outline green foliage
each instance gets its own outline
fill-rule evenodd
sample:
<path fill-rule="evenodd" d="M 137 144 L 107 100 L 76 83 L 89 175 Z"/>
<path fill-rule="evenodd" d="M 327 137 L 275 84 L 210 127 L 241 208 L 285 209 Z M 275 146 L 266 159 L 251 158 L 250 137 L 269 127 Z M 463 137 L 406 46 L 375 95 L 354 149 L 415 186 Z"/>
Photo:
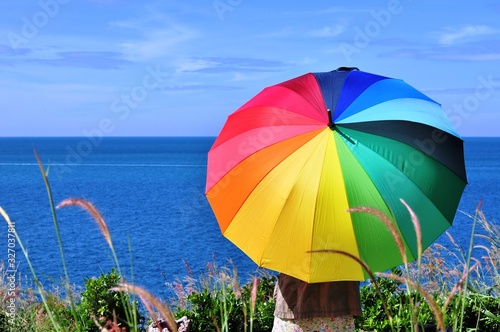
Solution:
<path fill-rule="evenodd" d="M 53 323 L 47 313 L 47 308 L 51 313 L 57 322 L 59 328 L 65 331 L 77 331 L 71 311 L 67 305 L 58 294 L 47 293 L 45 297 L 46 302 L 46 306 L 35 297 L 31 295 L 25 295 L 20 292 L 16 298 L 16 306 L 15 313 L 12 318 L 0 312 L 0 331 L 54 331 Z"/>
<path fill-rule="evenodd" d="M 500 298 L 485 294 L 480 294 L 475 292 L 471 292 L 464 295 L 457 295 L 452 298 L 447 310 L 446 321 L 447 326 L 454 326 L 455 322 L 459 320 L 461 311 L 457 310 L 461 306 L 463 299 L 465 302 L 465 309 L 463 313 L 463 329 L 477 329 L 479 331 L 500 331 Z"/>
<path fill-rule="evenodd" d="M 75 322 L 73 316 L 69 307 L 62 301 L 60 297 L 54 294 L 48 294 L 46 298 L 47 304 L 49 309 L 52 313 L 61 328 L 66 331 L 75 330 Z M 44 312 L 44 320 L 46 325 L 49 326 L 51 325 L 51 321 L 46 315 L 45 309 L 42 305 L 38 314 L 40 318 L 40 312 Z"/>
<path fill-rule="evenodd" d="M 109 273 L 100 275 L 99 278 L 90 278 L 85 280 L 85 289 L 82 295 L 81 300 L 77 307 L 78 312 L 86 331 L 93 331 L 98 332 L 101 330 L 96 326 L 95 319 L 99 320 L 103 326 L 106 321 L 117 322 L 120 327 L 124 327 L 128 330 L 135 330 L 136 325 L 141 329 L 144 322 L 144 317 L 140 314 L 137 302 L 131 300 L 130 295 L 126 293 L 111 290 L 111 288 L 118 286 L 120 279 L 120 275 L 116 273 L 114 268 Z"/>
<path fill-rule="evenodd" d="M 423 326 L 427 324 L 436 324 L 436 320 L 428 304 L 422 296 L 414 292 L 408 294 L 401 283 L 389 278 L 376 278 L 381 293 L 380 297 L 372 284 L 367 284 L 361 287 L 361 297 L 363 309 L 363 316 L 356 319 L 356 327 L 365 331 L 390 331 L 411 330 L 413 316 L 417 317 L 418 325 Z M 472 292 L 464 294 L 457 294 L 452 297 L 445 313 L 445 325 L 457 329 L 457 322 L 463 317 L 463 323 L 462 330 L 493 331 L 500 331 L 500 299 L 494 296 Z M 445 298 L 435 294 L 434 299 L 440 308 L 444 308 Z M 393 320 L 392 328 L 384 308 L 385 303 Z M 463 315 L 461 311 L 462 300 L 465 304 Z M 401 271 L 393 269 L 394 274 L 401 275 Z"/>
<path fill-rule="evenodd" d="M 177 308 L 176 317 L 187 316 L 191 321 L 191 332 L 222 331 L 241 332 L 250 331 L 250 320 L 252 320 L 252 331 L 257 332 L 271 331 L 274 318 L 274 307 L 273 292 L 275 281 L 275 277 L 262 277 L 257 289 L 255 305 L 255 309 L 252 318 L 250 314 L 251 302 L 252 283 L 245 284 L 241 290 L 235 289 L 230 283 L 223 283 L 218 287 L 212 287 L 204 288 L 199 291 L 194 291 L 186 297 L 189 304 L 186 308 Z"/>
<path fill-rule="evenodd" d="M 385 299 L 389 298 L 399 289 L 399 283 L 395 281 L 388 279 L 377 278 L 379 289 L 382 295 L 382 299 L 371 284 L 363 285 L 360 290 L 360 293 L 363 311 L 361 317 L 357 317 L 355 321 L 357 328 L 362 328 L 367 330 L 390 331 L 390 325 L 384 306 Z"/>
<path fill-rule="evenodd" d="M 360 292 L 363 311 L 362 316 L 356 318 L 355 322 L 357 328 L 366 331 L 390 331 L 411 330 L 414 325 L 414 316 L 419 324 L 422 325 L 429 323 L 434 323 L 434 316 L 428 304 L 422 296 L 418 293 L 413 291 L 409 294 L 403 284 L 393 279 L 376 277 L 376 282 L 381 294 L 377 293 L 376 289 L 372 283 L 365 284 L 361 287 Z M 402 272 L 398 268 L 394 268 L 390 271 L 397 276 L 401 276 Z M 385 307 L 388 310 L 392 319 L 392 327 L 388 316 Z"/>
<path fill-rule="evenodd" d="M 8 318 L 7 314 L 2 311 L 0 311 L 0 330 L 2 331 L 6 331 L 8 327 L 8 322 L 9 316 Z"/>
<path fill-rule="evenodd" d="M 224 297 L 223 299 L 221 290 L 214 293 L 209 292 L 209 290 L 205 289 L 203 291 L 190 294 L 187 298 L 191 305 L 192 311 L 180 311 L 179 316 L 185 315 L 190 317 L 192 325 L 190 330 L 194 332 L 209 331 L 214 331 L 220 328 L 220 323 L 222 315 L 222 301 L 224 301 L 226 306 L 228 315 L 227 317 L 233 317 L 234 319 L 235 314 L 232 309 L 235 305 L 234 294 Z M 226 326 L 233 328 L 233 321 L 229 318 Z"/>
<path fill-rule="evenodd" d="M 276 277 L 270 276 L 261 278 L 257 289 L 257 294 L 255 304 L 255 311 L 253 314 L 253 331 L 271 331 L 273 325 L 275 304 L 273 296 L 275 283 L 276 283 Z M 250 308 L 251 304 L 251 299 L 252 283 L 248 283 L 243 287 L 242 294 L 242 299 L 245 299 L 246 303 L 246 308 Z"/>

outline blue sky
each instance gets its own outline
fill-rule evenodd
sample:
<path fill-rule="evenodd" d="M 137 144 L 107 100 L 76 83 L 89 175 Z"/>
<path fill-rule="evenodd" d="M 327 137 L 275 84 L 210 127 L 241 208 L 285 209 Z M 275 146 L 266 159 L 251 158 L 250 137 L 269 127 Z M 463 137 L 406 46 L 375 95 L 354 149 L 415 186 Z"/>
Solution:
<path fill-rule="evenodd" d="M 285 2 L 254 0 L 131 1 L 119 0 L 41 0 L 37 1 L 11 1 L 0 4 L 0 136 L 216 136 L 229 114 L 265 87 L 310 72 L 329 71 L 341 66 L 354 66 L 368 72 L 402 79 L 442 104 L 461 136 L 500 136 L 500 1 L 420 1 L 400 0 L 378 1 L 289 1 Z"/>

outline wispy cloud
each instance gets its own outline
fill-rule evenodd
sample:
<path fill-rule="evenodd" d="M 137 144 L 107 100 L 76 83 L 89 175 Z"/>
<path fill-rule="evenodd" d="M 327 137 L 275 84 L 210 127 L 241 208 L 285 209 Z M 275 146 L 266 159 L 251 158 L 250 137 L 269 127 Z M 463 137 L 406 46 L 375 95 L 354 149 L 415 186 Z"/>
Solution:
<path fill-rule="evenodd" d="M 196 30 L 186 25 L 173 22 L 166 15 L 154 14 L 147 17 L 133 20 L 114 22 L 111 23 L 112 26 L 134 30 L 137 37 L 119 44 L 126 56 L 126 58 L 131 60 L 146 61 L 167 56 L 179 52 L 179 45 L 195 38 L 199 34 Z"/>
<path fill-rule="evenodd" d="M 186 58 L 179 61 L 177 65 L 177 72 L 192 72 L 201 71 L 218 66 L 219 62 L 213 59 L 215 58 Z"/>
<path fill-rule="evenodd" d="M 292 13 L 296 16 L 298 16 L 303 17 L 304 15 L 311 16 L 322 16 L 343 13 L 353 13 L 368 12 L 371 10 L 368 8 L 364 8 L 360 6 L 351 7 L 343 6 L 332 6 L 328 8 L 323 8 L 320 10 L 316 10 L 297 12 Z"/>
<path fill-rule="evenodd" d="M 132 60 L 148 60 L 158 58 L 169 55 L 173 53 L 177 45 L 192 38 L 193 34 L 192 32 L 179 26 L 168 29 L 156 30 L 145 32 L 144 39 L 131 41 L 120 44 L 128 58 Z"/>
<path fill-rule="evenodd" d="M 195 84 L 187 84 L 189 85 L 170 86 L 166 86 L 159 89 L 163 92 L 168 93 L 182 92 L 199 91 L 210 91 L 217 90 L 215 91 L 231 90 L 235 90 L 244 89 L 241 87 L 233 86 L 217 85 Z"/>
<path fill-rule="evenodd" d="M 425 50 L 411 49 L 399 49 L 396 50 L 379 54 L 379 56 L 383 57 L 398 58 L 403 58 L 423 60 L 431 60 L 454 61 L 467 61 L 471 62 L 486 61 L 496 61 L 500 60 L 500 52 L 475 52 L 471 53 L 449 52 L 444 51 L 441 49 L 429 49 Z"/>
<path fill-rule="evenodd" d="M 78 51 L 70 51 L 68 52 L 57 52 L 55 58 L 34 59 L 30 59 L 29 62 L 34 62 L 47 65 L 62 67 L 76 67 L 83 68 L 106 69 L 118 69 L 132 62 L 123 59 L 121 53 L 115 52 L 100 52 Z"/>
<path fill-rule="evenodd" d="M 17 48 L 15 49 L 9 46 L 4 44 L 0 44 L 0 55 L 5 56 L 12 56 L 25 55 L 31 52 L 32 51 L 28 48 Z"/>
<path fill-rule="evenodd" d="M 500 61 L 500 52 L 496 53 L 490 52 L 484 52 L 486 53 L 466 54 L 436 54 L 432 56 L 432 58 L 441 60 L 462 61 Z"/>
<path fill-rule="evenodd" d="M 293 60 L 289 63 L 295 66 L 307 66 L 318 62 L 318 60 L 313 58 L 308 57 L 304 57 L 304 58 L 297 60 Z"/>
<path fill-rule="evenodd" d="M 343 33 L 345 29 L 346 25 L 344 24 L 336 24 L 336 25 L 332 27 L 328 26 L 321 29 L 319 29 L 311 31 L 309 35 L 313 37 L 329 38 L 336 37 Z"/>
<path fill-rule="evenodd" d="M 96 51 L 58 51 L 59 47 L 50 47 L 34 49 L 26 48 L 13 49 L 6 45 L 0 44 L 0 54 L 3 58 L 0 62 L 6 65 L 14 66 L 25 63 L 34 63 L 44 65 L 60 67 L 90 68 L 97 69 L 118 69 L 132 63 L 123 58 L 123 54 L 118 52 L 104 51 L 94 52 Z"/>
<path fill-rule="evenodd" d="M 486 40 L 471 42 L 455 45 L 439 45 L 432 47 L 411 47 L 395 49 L 391 51 L 380 54 L 381 57 L 406 58 L 410 59 L 427 60 L 458 61 L 471 61 L 475 62 L 496 61 L 500 60 L 500 39 L 493 40 Z"/>
<path fill-rule="evenodd" d="M 120 0 L 87 0 L 85 1 L 92 2 L 102 4 L 121 3 L 120 2 L 122 1 Z"/>
<path fill-rule="evenodd" d="M 492 35 L 500 33 L 500 30 L 484 25 L 467 25 L 459 28 L 454 28 L 448 27 L 443 31 L 436 33 L 438 40 L 439 44 L 444 45 L 455 45 L 453 44 L 469 41 L 474 38 L 490 35 Z"/>
<path fill-rule="evenodd" d="M 249 71 L 250 72 L 270 72 L 277 71 L 290 64 L 280 61 L 263 59 L 249 58 L 225 57 L 193 57 L 184 59 L 179 63 L 177 71 L 182 72 L 216 73 Z"/>
<path fill-rule="evenodd" d="M 262 33 L 255 35 L 255 37 L 262 40 L 263 39 L 271 39 L 288 38 L 292 38 L 296 37 L 297 33 L 295 30 L 290 27 L 285 27 L 275 30 L 267 31 L 264 33 Z"/>
<path fill-rule="evenodd" d="M 464 87 L 466 88 L 456 88 L 434 89 L 421 89 L 422 93 L 426 94 L 441 95 L 462 95 L 473 94 L 477 91 L 477 87 L 472 87 L 468 88 Z M 491 81 L 495 84 L 499 84 L 495 81 Z"/>

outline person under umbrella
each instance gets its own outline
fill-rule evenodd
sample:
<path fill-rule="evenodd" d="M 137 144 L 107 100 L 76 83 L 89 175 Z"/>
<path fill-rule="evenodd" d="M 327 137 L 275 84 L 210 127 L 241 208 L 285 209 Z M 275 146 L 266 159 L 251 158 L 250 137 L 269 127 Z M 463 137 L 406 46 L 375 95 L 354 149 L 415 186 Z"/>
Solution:
<path fill-rule="evenodd" d="M 343 281 L 316 283 L 310 284 L 280 272 L 274 291 L 274 297 L 276 305 L 274 313 L 274 322 L 272 332 L 293 332 L 320 331 L 324 332 L 333 331 L 355 331 L 354 316 L 361 316 L 361 305 L 358 281 Z"/>

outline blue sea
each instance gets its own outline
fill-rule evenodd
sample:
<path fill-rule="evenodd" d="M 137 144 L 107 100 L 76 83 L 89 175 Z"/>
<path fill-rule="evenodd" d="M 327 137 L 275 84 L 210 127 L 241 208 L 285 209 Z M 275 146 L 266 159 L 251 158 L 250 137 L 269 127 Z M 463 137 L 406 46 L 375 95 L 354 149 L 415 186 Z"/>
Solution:
<path fill-rule="evenodd" d="M 44 282 L 60 285 L 63 274 L 61 256 L 46 190 L 34 153 L 36 148 L 47 172 L 55 205 L 68 198 L 83 198 L 94 204 L 104 217 L 109 227 L 124 276 L 160 297 L 170 293 L 166 284 L 186 277 L 190 270 L 195 276 L 211 264 L 237 268 L 242 283 L 249 281 L 250 275 L 258 271 L 258 267 L 222 235 L 204 194 L 207 158 L 207 153 L 214 141 L 214 137 L 111 138 L 0 138 L 0 204 L 12 219 L 38 276 Z M 466 214 L 474 214 L 477 205 L 482 199 L 482 210 L 491 222 L 497 222 L 500 214 L 500 138 L 465 138 L 466 167 L 469 183 L 465 190 L 454 223 L 449 232 L 465 249 L 469 245 L 472 219 Z M 56 210 L 63 249 L 71 282 L 80 287 L 86 279 L 109 271 L 114 264 L 111 253 L 95 221 L 84 211 L 77 207 L 69 207 Z M 19 282 L 29 287 L 30 273 L 27 263 L 20 249 L 20 244 L 16 242 L 16 260 Z M 8 225 L 2 221 L 0 227 L 0 261 L 7 262 L 8 243 L 7 239 Z M 443 235 L 437 241 L 447 245 L 447 238 Z"/>

